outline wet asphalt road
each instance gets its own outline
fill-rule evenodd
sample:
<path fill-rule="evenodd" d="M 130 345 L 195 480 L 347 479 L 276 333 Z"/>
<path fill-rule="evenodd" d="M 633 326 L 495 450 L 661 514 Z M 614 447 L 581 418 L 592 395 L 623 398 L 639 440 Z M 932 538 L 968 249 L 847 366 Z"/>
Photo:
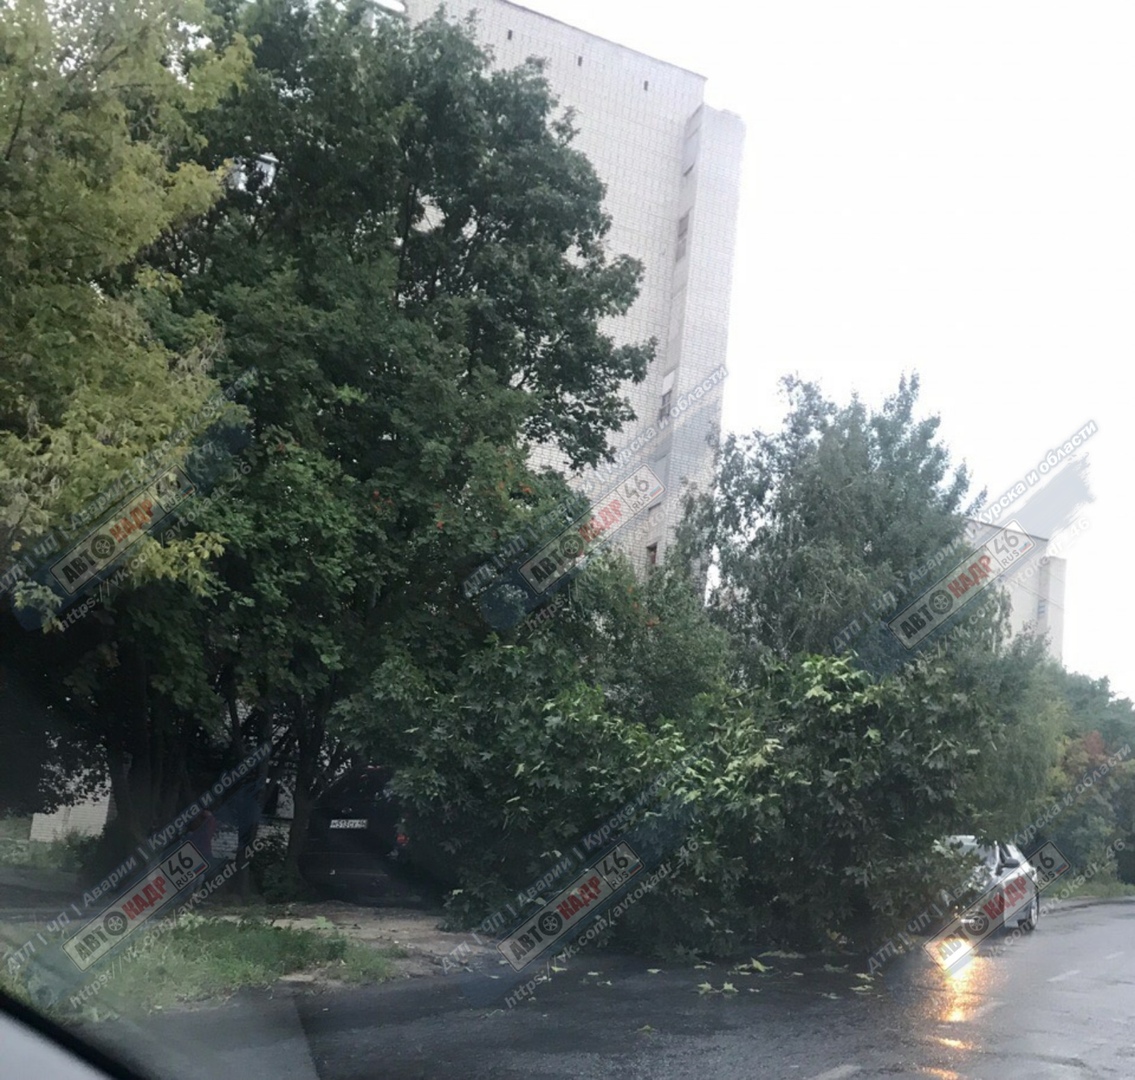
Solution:
<path fill-rule="evenodd" d="M 865 965 L 844 958 L 764 959 L 776 969 L 766 974 L 731 974 L 724 964 L 701 970 L 671 966 L 651 975 L 648 962 L 584 952 L 521 1005 L 469 1005 L 485 976 L 456 975 L 325 994 L 248 995 L 220 1008 L 145 1021 L 146 1059 L 169 1077 L 254 1080 L 427 1080 L 521 1080 L 570 1077 L 787 1078 L 830 1080 L 852 1077 L 1022 1078 L 1135 1077 L 1135 900 L 1066 905 L 1045 915 L 1037 932 L 1014 943 L 995 937 L 954 978 L 944 974 L 920 951 L 889 962 L 867 993 L 852 992 Z M 118 1024 L 101 1027 L 101 1034 L 132 1040 L 143 1034 Z M 729 980 L 738 993 L 699 994 L 697 986 L 707 981 L 718 990 Z M 826 972 L 824 962 L 849 970 Z"/>

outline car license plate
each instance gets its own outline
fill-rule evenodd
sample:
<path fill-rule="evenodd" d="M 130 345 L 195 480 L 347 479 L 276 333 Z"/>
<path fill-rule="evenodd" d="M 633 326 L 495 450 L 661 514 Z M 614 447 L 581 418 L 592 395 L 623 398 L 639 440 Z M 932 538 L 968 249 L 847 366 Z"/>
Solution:
<path fill-rule="evenodd" d="M 368 826 L 368 819 L 331 819 L 330 826 L 331 829 L 348 829 L 365 830 Z"/>
<path fill-rule="evenodd" d="M 1028 861 L 1037 870 L 1037 889 L 1044 889 L 1071 867 L 1054 843 L 1049 842 L 1028 856 Z"/>
<path fill-rule="evenodd" d="M 620 888 L 644 867 L 642 862 L 626 842 L 619 844 L 596 864 L 596 868 L 606 881 L 612 891 Z"/>

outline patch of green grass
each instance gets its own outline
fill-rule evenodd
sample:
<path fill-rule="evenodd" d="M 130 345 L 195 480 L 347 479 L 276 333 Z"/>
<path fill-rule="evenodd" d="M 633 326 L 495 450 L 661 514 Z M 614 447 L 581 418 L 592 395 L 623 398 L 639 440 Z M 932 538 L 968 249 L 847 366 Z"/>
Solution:
<path fill-rule="evenodd" d="M 64 838 L 52 842 L 32 841 L 23 838 L 0 835 L 0 865 L 6 865 L 36 869 L 57 870 L 71 873 L 80 872 L 98 838 L 71 834 Z"/>
<path fill-rule="evenodd" d="M 1135 885 L 1123 883 L 1111 878 L 1106 878 L 1101 875 L 1086 881 L 1078 887 L 1071 887 L 1066 898 L 1086 899 L 1091 898 L 1110 898 L 1130 896 L 1135 896 Z"/>
<path fill-rule="evenodd" d="M 393 959 L 406 957 L 406 951 L 397 947 L 381 949 L 352 942 L 348 946 L 347 953 L 337 966 L 327 973 L 335 978 L 350 983 L 370 983 L 384 981 L 394 974 Z"/>
<path fill-rule="evenodd" d="M 51 1011 L 73 1020 L 77 1011 L 85 1019 L 99 1021 L 115 1015 L 126 1016 L 166 1009 L 182 1003 L 222 999 L 243 988 L 271 986 L 281 976 L 303 972 L 351 983 L 380 982 L 395 974 L 394 958 L 406 954 L 398 949 L 373 947 L 350 941 L 340 933 L 276 927 L 260 919 L 227 920 L 184 915 L 175 929 L 141 938 L 132 951 L 127 945 L 123 953 L 90 971 L 87 986 L 102 972 L 110 973 L 102 987 L 79 1008 L 65 998 Z M 83 984 L 73 987 L 77 994 Z"/>
<path fill-rule="evenodd" d="M 29 840 L 32 819 L 30 816 L 26 817 L 0 816 L 0 839 L 7 840 L 25 841 Z"/>
<path fill-rule="evenodd" d="M 141 996 L 151 1006 L 167 1007 L 179 1001 L 201 1000 L 225 995 L 243 987 L 268 986 L 283 975 L 329 969 L 333 977 L 353 981 L 382 981 L 394 973 L 391 953 L 351 942 L 341 934 L 277 927 L 258 919 L 245 919 L 239 922 L 194 918 L 176 930 L 160 937 L 122 973 L 132 985 L 131 996 Z"/>
<path fill-rule="evenodd" d="M 19 974 L 11 974 L 7 964 L 0 964 L 0 989 L 25 1005 L 35 1007 L 35 1002 L 24 981 Z M 12 948 L 18 948 L 24 944 L 35 931 L 26 934 L 14 926 L 6 926 L 3 930 L 11 930 L 11 934 L 6 934 L 0 937 L 0 955 Z"/>
<path fill-rule="evenodd" d="M 195 999 L 221 994 L 246 986 L 268 985 L 282 975 L 304 970 L 342 958 L 346 951 L 346 941 L 308 932 L 287 930 L 254 920 L 238 922 L 201 920 L 162 936 L 130 965 L 129 979 L 133 983 L 147 985 L 147 998 L 154 1004 L 170 1004 L 178 1000 Z"/>

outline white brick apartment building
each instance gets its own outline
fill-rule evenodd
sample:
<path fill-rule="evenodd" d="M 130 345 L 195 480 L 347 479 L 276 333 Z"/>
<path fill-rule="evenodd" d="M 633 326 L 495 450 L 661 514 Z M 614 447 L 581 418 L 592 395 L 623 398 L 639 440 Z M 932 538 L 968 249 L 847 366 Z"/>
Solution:
<path fill-rule="evenodd" d="M 999 584 L 1010 600 L 1009 631 L 1014 637 L 1026 631 L 1046 641 L 1048 655 L 1059 664 L 1063 662 L 1065 591 L 1067 560 L 1058 555 L 1080 530 L 1074 525 L 1066 535 L 1055 542 L 1034 534 L 1011 529 L 1007 531 L 1016 538 L 1015 543 L 1031 543 L 1033 549 L 1019 570 L 1005 576 Z M 973 548 L 986 543 L 999 532 L 997 527 L 971 520 L 967 534 Z"/>
<path fill-rule="evenodd" d="M 632 255 L 645 264 L 640 296 L 628 315 L 603 327 L 619 344 L 658 340 L 657 354 L 643 383 L 624 388 L 639 419 L 610 439 L 617 452 L 629 447 L 653 425 L 657 432 L 626 465 L 599 478 L 580 475 L 580 486 L 599 496 L 641 463 L 652 466 L 666 490 L 617 540 L 640 567 L 662 557 L 681 514 L 680 495 L 688 484 L 704 489 L 712 477 L 713 445 L 720 427 L 743 132 L 739 117 L 704 105 L 705 77 L 503 0 L 445 0 L 448 17 L 457 22 L 478 11 L 478 39 L 492 48 L 497 66 L 514 67 L 533 55 L 547 59 L 545 74 L 562 107 L 573 107 L 579 133 L 574 145 L 588 157 L 607 188 L 605 207 L 614 221 L 608 240 L 612 252 Z M 414 22 L 430 17 L 441 5 L 440 0 L 410 0 L 404 6 Z M 689 394 L 687 406 L 659 431 L 659 416 L 677 408 Z M 545 455 L 547 464 L 562 465 L 562 460 Z"/>

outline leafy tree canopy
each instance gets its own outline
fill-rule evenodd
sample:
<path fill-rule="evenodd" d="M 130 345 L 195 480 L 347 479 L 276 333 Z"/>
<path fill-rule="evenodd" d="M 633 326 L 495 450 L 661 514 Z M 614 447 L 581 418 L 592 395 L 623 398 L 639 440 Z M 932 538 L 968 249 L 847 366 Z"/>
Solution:
<path fill-rule="evenodd" d="M 248 51 L 239 35 L 219 50 L 200 34 L 202 11 L 172 0 L 85 0 L 53 6 L 39 0 L 16 0 L 0 9 L 0 540 L 12 555 L 20 558 L 32 538 L 53 529 L 69 530 L 71 514 L 83 509 L 140 456 L 165 438 L 204 401 L 211 387 L 208 364 L 215 350 L 210 327 L 201 323 L 179 349 L 164 348 L 153 338 L 139 308 L 144 293 L 177 285 L 148 273 L 127 293 L 116 293 L 112 285 L 117 272 L 162 234 L 203 213 L 220 195 L 221 162 L 207 168 L 178 155 L 187 140 L 199 142 L 193 118 L 232 88 L 247 65 Z"/>
<path fill-rule="evenodd" d="M 722 449 L 718 490 L 696 513 L 693 541 L 714 551 L 719 575 L 713 602 L 723 621 L 756 652 L 783 657 L 800 652 L 824 652 L 847 621 L 960 532 L 969 480 L 965 466 L 952 470 L 948 451 L 937 439 L 938 418 L 916 419 L 919 384 L 917 375 L 901 379 L 898 391 L 877 410 L 870 410 L 857 399 L 842 407 L 825 398 L 817 386 L 789 377 L 782 381 L 790 409 L 780 432 L 728 437 Z"/>

